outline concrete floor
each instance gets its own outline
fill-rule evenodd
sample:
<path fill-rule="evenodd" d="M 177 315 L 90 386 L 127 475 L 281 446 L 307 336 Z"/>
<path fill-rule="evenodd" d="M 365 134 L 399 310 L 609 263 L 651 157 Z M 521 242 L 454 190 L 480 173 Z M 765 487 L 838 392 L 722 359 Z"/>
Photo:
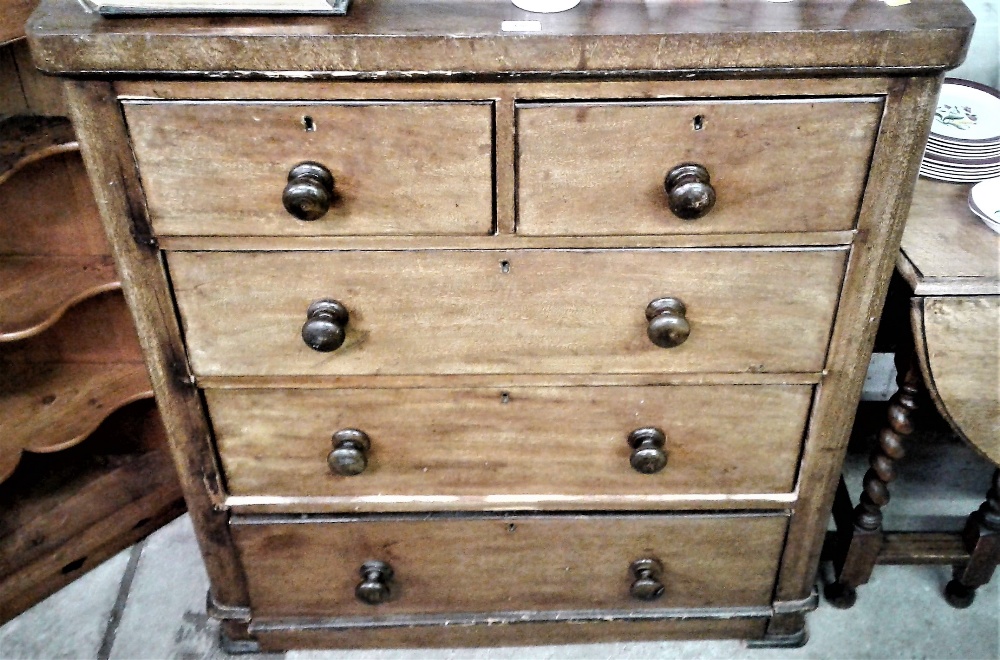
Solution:
<path fill-rule="evenodd" d="M 974 605 L 965 611 L 948 607 L 940 593 L 950 577 L 949 568 L 934 566 L 901 567 L 877 566 L 872 581 L 860 589 L 857 604 L 851 610 L 838 610 L 823 602 L 809 618 L 810 642 L 796 650 L 747 649 L 739 642 L 675 642 L 485 649 L 289 652 L 287 660 L 441 660 L 445 659 L 508 660 L 702 658 L 1000 658 L 1000 576 L 981 590 Z M 0 628 L 0 658 L 218 659 L 228 657 L 218 647 L 216 627 L 204 613 L 207 582 L 189 518 L 185 515 Z M 896 530 L 930 529 L 941 531 L 961 528 L 966 515 L 981 503 L 993 468 L 958 441 L 939 430 L 915 435 L 892 491 L 894 499 L 886 511 L 886 528 Z M 848 484 L 856 501 L 871 434 L 852 444 L 847 463 Z M 891 380 L 869 386 L 891 391 Z"/>

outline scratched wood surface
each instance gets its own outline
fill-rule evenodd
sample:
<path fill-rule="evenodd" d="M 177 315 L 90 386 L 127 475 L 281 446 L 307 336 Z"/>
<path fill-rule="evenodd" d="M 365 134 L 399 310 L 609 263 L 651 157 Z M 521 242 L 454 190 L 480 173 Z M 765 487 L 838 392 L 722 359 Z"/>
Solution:
<path fill-rule="evenodd" d="M 46 71 L 63 72 L 308 72 L 319 78 L 326 72 L 363 78 L 405 72 L 429 75 L 446 73 L 574 72 L 587 73 L 722 70 L 740 70 L 763 77 L 769 69 L 840 69 L 917 72 L 952 68 L 961 62 L 975 18 L 959 0 L 925 0 L 898 6 L 848 0 L 814 0 L 785 4 L 761 0 L 684 2 L 605 2 L 586 0 L 574 11 L 546 16 L 537 34 L 502 30 L 503 20 L 537 20 L 536 16 L 502 1 L 444 2 L 437 0 L 386 0 L 355 3 L 345 18 L 305 17 L 261 20 L 253 17 L 221 17 L 104 20 L 77 4 L 58 0 L 44 0 L 27 28 L 37 62 Z"/>
<path fill-rule="evenodd" d="M 517 107 L 518 143 L 518 233 L 528 235 L 606 235 L 782 232 L 844 230 L 853 228 L 883 105 L 877 98 L 852 100 L 754 101 L 599 102 L 590 101 L 549 104 L 524 103 Z M 671 213 L 663 183 L 669 171 L 683 163 L 696 163 L 708 169 L 717 197 L 714 208 L 697 220 L 684 220 Z"/>
<path fill-rule="evenodd" d="M 914 332 L 919 334 L 917 346 L 925 381 L 939 410 L 972 445 L 994 463 L 1000 465 L 1000 296 L 929 296 L 915 302 L 914 311 Z"/>
<path fill-rule="evenodd" d="M 193 369 L 197 375 L 365 375 L 476 373 L 613 373 L 738 371 L 814 371 L 821 370 L 846 256 L 844 249 L 803 251 L 737 250 L 701 251 L 439 251 L 290 253 L 172 253 L 167 258 Z M 299 336 L 310 302 L 322 298 L 340 299 L 351 315 L 344 345 L 330 354 L 311 350 Z M 692 335 L 685 343 L 670 349 L 659 348 L 647 338 L 645 309 L 650 300 L 671 295 L 685 301 Z"/>
<path fill-rule="evenodd" d="M 124 107 L 154 232 L 166 235 L 276 235 L 280 236 L 468 234 L 486 235 L 492 230 L 492 107 L 487 103 L 361 103 L 127 103 Z M 282 204 L 282 194 L 292 167 L 303 161 L 320 162 L 333 174 L 335 198 L 330 210 L 318 220 L 300 221 L 288 213 Z"/>
<path fill-rule="evenodd" d="M 486 646 L 512 646 L 597 643 L 625 640 L 632 642 L 646 641 L 717 639 L 757 639 L 763 636 L 766 620 L 762 617 L 700 618 L 692 616 L 677 616 L 651 621 L 628 619 L 575 621 L 569 629 L 564 621 L 528 623 L 490 621 L 474 625 L 422 626 L 402 622 L 394 626 L 376 625 L 360 628 L 349 628 L 338 625 L 336 620 L 329 620 L 325 626 L 310 620 L 308 628 L 301 619 L 254 620 L 253 631 L 263 650 L 276 652 L 291 648 L 321 649 L 340 648 L 383 649 L 387 648 L 440 647 L 463 648 Z M 567 638 L 567 628 L 572 635 Z"/>
<path fill-rule="evenodd" d="M 331 510 L 353 511 L 375 498 L 383 508 L 483 508 L 516 506 L 558 508 L 568 499 L 593 501 L 595 506 L 612 509 L 633 499 L 652 509 L 665 506 L 660 494 L 790 493 L 812 390 L 807 386 L 706 386 L 698 387 L 596 387 L 351 390 L 205 390 L 230 495 L 320 496 Z M 371 438 L 367 469 L 359 476 L 345 477 L 332 474 L 326 464 L 333 432 L 346 428 L 359 428 Z M 634 429 L 653 426 L 666 433 L 667 467 L 649 476 L 631 469 L 628 436 Z"/>
<path fill-rule="evenodd" d="M 988 227 L 970 210 L 968 199 L 971 186 L 933 181 L 921 178 L 914 187 L 914 197 L 903 236 L 898 267 L 915 295 L 1000 295 L 1000 236 Z"/>
<path fill-rule="evenodd" d="M 246 567 L 253 609 L 262 616 L 321 616 L 333 611 L 342 616 L 386 618 L 396 614 L 533 610 L 620 609 L 644 610 L 667 607 L 748 606 L 768 604 L 786 525 L 785 515 L 737 516 L 707 515 L 607 515 L 599 516 L 527 516 L 414 520 L 372 519 L 361 522 L 319 522 L 251 523 L 246 517 L 234 520 L 233 531 Z M 354 598 L 361 564 L 371 560 L 386 561 L 393 567 L 395 596 L 375 608 Z M 631 562 L 649 556 L 662 561 L 664 594 L 656 601 L 640 601 L 629 596 Z"/>

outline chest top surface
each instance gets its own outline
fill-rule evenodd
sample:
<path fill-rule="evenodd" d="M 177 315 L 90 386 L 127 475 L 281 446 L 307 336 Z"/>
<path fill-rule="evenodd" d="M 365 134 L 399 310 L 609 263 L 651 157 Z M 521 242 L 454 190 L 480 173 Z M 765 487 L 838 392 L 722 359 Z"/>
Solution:
<path fill-rule="evenodd" d="M 801 0 L 782 4 L 763 0 L 682 2 L 674 0 L 600 2 L 585 0 L 573 11 L 552 15 L 526 13 L 505 0 L 354 0 L 347 17 L 209 17 L 105 19 L 74 2 L 43 0 L 29 23 L 27 31 L 38 67 L 53 73 L 103 75 L 148 73 L 252 75 L 300 72 L 367 76 L 537 73 L 593 74 L 705 70 L 751 74 L 802 68 L 822 73 L 914 72 L 952 68 L 962 60 L 975 19 L 959 0 L 924 0 L 896 7 L 872 0 Z M 504 21 L 538 21 L 535 32 L 504 31 Z"/>

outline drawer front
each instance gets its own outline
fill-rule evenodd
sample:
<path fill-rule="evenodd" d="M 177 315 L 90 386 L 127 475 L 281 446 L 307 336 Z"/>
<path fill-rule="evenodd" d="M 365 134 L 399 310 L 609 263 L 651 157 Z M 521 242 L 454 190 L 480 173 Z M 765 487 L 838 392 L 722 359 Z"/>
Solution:
<path fill-rule="evenodd" d="M 728 372 L 815 372 L 821 370 L 844 269 L 846 248 L 809 250 L 572 250 L 208 253 L 171 253 L 168 259 L 193 369 L 197 375 L 320 375 Z M 329 298 L 342 302 L 349 314 L 344 344 L 332 352 L 319 352 L 306 345 L 301 335 L 311 302 Z M 650 341 L 646 308 L 651 301 L 667 296 L 683 301 L 690 334 L 682 344 L 664 349 Z M 679 309 L 653 316 L 657 329 L 681 324 Z"/>
<path fill-rule="evenodd" d="M 715 515 L 598 515 L 590 516 L 512 516 L 485 518 L 390 519 L 266 522 L 236 517 L 232 528 L 247 574 L 254 617 L 285 616 L 353 616 L 376 617 L 420 613 L 525 611 L 760 606 L 769 604 L 786 524 L 785 516 Z M 382 561 L 392 568 L 391 599 L 376 606 L 360 601 L 355 593 L 363 563 Z M 656 559 L 662 566 L 658 579 L 664 589 L 659 599 L 648 601 L 632 597 L 630 591 L 635 580 L 629 566 L 641 559 Z"/>
<path fill-rule="evenodd" d="M 601 235 L 780 232 L 842 230 L 853 228 L 882 111 L 882 102 L 876 99 L 843 100 L 737 101 L 525 104 L 518 107 L 518 233 L 526 235 Z M 697 163 L 707 169 L 716 197 L 714 208 L 696 220 L 684 220 L 671 211 L 664 185 L 668 172 L 683 163 Z"/>
<path fill-rule="evenodd" d="M 492 227 L 492 107 L 484 103 L 389 103 L 167 102 L 145 103 L 134 102 L 123 105 L 154 231 L 160 235 L 291 236 L 463 234 L 487 235 Z M 292 168 L 305 160 L 322 164 L 332 173 L 334 195 L 328 211 L 318 219 L 302 222 L 286 211 L 282 198 Z"/>
<path fill-rule="evenodd" d="M 570 500 L 600 502 L 603 507 L 664 507 L 663 494 L 790 493 L 812 390 L 810 386 L 617 386 L 613 387 L 539 387 L 455 389 L 381 389 L 205 390 L 230 494 L 234 495 L 324 497 L 329 510 L 387 507 L 474 508 L 548 507 L 567 506 Z M 333 472 L 327 459 L 335 447 L 344 457 L 359 474 Z M 363 430 L 371 446 L 359 447 L 354 436 L 340 432 L 350 429 Z M 640 428 L 660 429 L 666 441 L 655 434 L 629 436 Z M 645 474 L 632 467 L 633 459 L 640 468 L 659 470 Z"/>

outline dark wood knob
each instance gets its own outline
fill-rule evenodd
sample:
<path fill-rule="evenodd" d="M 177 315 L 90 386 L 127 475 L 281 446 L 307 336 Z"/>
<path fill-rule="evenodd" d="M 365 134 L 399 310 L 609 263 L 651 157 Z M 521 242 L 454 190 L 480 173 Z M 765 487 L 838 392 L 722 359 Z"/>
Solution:
<path fill-rule="evenodd" d="M 355 592 L 357 598 L 363 602 L 372 605 L 377 605 L 387 601 L 391 598 L 392 594 L 390 583 L 393 577 L 393 570 L 389 564 L 381 561 L 368 561 L 361 566 L 360 571 L 362 582 L 357 585 Z"/>
<path fill-rule="evenodd" d="M 638 428 L 630 433 L 627 440 L 633 451 L 630 458 L 630 463 L 633 469 L 643 474 L 652 474 L 660 471 L 667 465 L 667 455 L 663 448 L 667 438 L 661 429 L 653 427 Z"/>
<path fill-rule="evenodd" d="M 664 586 L 660 581 L 663 571 L 662 563 L 654 558 L 643 558 L 633 562 L 630 567 L 630 571 L 634 579 L 630 589 L 631 596 L 639 600 L 650 601 L 658 599 L 664 594 Z"/>
<path fill-rule="evenodd" d="M 349 314 L 346 308 L 338 301 L 330 299 L 324 299 L 313 302 L 307 309 L 307 319 L 302 328 L 301 334 L 304 342 L 314 350 L 322 352 L 330 352 L 335 350 L 343 344 L 346 334 L 346 328 L 349 318 Z"/>
<path fill-rule="evenodd" d="M 648 323 L 647 334 L 650 340 L 656 345 L 663 348 L 672 348 L 683 344 L 689 336 L 691 328 L 686 318 L 686 306 L 680 299 L 669 297 L 654 299 L 648 305 L 645 312 Z"/>
<path fill-rule="evenodd" d="M 695 219 L 705 216 L 713 207 L 716 200 L 716 193 L 710 182 L 710 176 L 706 168 L 700 165 L 691 163 L 686 163 L 677 166 L 670 171 L 666 177 L 664 185 L 671 211 L 677 216 L 683 219 Z"/>
<path fill-rule="evenodd" d="M 342 476 L 353 476 L 364 472 L 368 464 L 367 455 L 371 445 L 369 437 L 362 431 L 355 429 L 343 429 L 336 432 L 333 436 L 333 449 L 328 456 L 328 464 L 332 473 Z"/>
<path fill-rule="evenodd" d="M 330 171 L 323 165 L 315 162 L 307 161 L 298 164 L 289 171 L 288 180 L 283 192 L 282 199 L 285 209 L 292 215 L 300 220 L 311 221 L 322 217 L 329 210 L 334 194 L 334 179 Z"/>

